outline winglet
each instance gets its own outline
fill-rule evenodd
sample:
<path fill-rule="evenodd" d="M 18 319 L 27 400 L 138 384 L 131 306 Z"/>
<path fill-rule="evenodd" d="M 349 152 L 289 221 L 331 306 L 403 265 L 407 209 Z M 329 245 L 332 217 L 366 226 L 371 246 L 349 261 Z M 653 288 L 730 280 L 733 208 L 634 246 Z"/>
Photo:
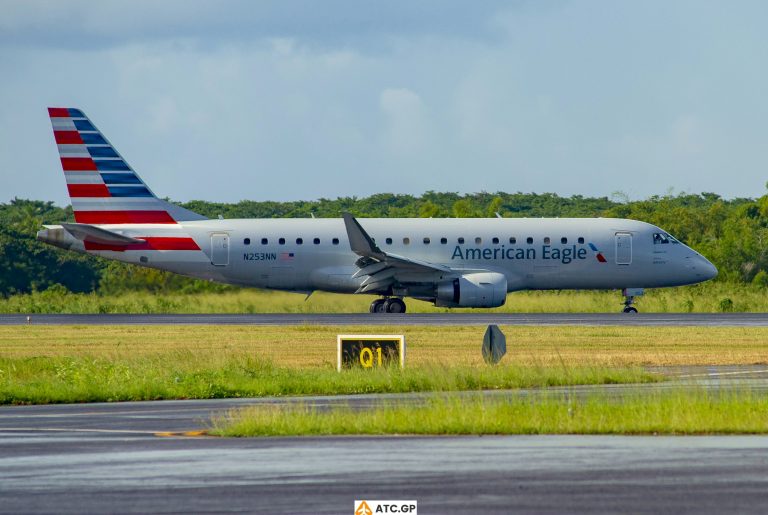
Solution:
<path fill-rule="evenodd" d="M 361 256 L 370 257 L 380 260 L 384 259 L 386 255 L 375 243 L 372 238 L 368 235 L 356 219 L 349 213 L 342 213 L 345 224 L 350 245 L 352 251 Z"/>
<path fill-rule="evenodd" d="M 397 274 L 405 272 L 428 273 L 450 273 L 454 271 L 446 265 L 430 263 L 412 258 L 387 253 L 381 250 L 353 216 L 348 213 L 342 213 L 344 220 L 351 248 L 353 252 L 361 256 L 374 259 L 380 263 L 359 264 L 362 260 L 358 260 L 357 266 L 361 269 L 353 277 L 360 277 L 365 275 L 376 278 L 358 288 L 357 293 L 361 293 L 381 290 L 383 285 L 390 285 L 395 279 Z M 384 263 L 384 268 L 379 264 Z"/>

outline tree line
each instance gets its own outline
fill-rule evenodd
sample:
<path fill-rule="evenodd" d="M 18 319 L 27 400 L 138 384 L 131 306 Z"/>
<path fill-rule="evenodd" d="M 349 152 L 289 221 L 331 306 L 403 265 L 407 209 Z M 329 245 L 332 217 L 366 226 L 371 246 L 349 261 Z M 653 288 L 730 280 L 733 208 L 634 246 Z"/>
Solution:
<path fill-rule="evenodd" d="M 277 218 L 340 217 L 342 212 L 348 211 L 359 217 L 493 217 L 499 215 L 505 217 L 612 217 L 636 219 L 660 226 L 710 259 L 719 269 L 718 281 L 755 284 L 768 288 L 768 197 L 725 199 L 714 193 L 664 195 L 633 202 L 623 196 L 606 197 L 560 196 L 553 194 L 487 192 L 464 194 L 429 191 L 419 196 L 382 193 L 363 198 L 351 197 L 288 202 L 250 201 L 223 203 L 192 201 L 180 205 L 211 218 Z M 0 296 L 44 290 L 53 287 L 74 292 L 98 292 L 107 294 L 133 290 L 194 292 L 224 290 L 228 287 L 61 250 L 36 241 L 35 234 L 43 225 L 75 220 L 70 207 L 59 207 L 50 202 L 15 198 L 7 203 L 0 203 Z"/>

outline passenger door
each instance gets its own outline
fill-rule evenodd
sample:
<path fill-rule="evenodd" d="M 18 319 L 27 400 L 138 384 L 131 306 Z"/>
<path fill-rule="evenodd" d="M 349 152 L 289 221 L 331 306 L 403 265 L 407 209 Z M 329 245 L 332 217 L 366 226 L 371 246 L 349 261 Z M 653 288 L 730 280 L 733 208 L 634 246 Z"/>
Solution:
<path fill-rule="evenodd" d="M 619 232 L 615 234 L 616 262 L 617 265 L 630 265 L 632 261 L 632 233 Z"/>
<path fill-rule="evenodd" d="M 229 264 L 229 234 L 211 234 L 211 264 L 218 266 L 225 266 Z"/>

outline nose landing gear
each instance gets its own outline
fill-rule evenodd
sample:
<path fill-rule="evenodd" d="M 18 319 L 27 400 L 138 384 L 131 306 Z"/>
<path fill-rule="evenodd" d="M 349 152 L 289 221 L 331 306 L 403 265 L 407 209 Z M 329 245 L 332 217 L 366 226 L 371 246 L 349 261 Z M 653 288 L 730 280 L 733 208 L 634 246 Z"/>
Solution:
<path fill-rule="evenodd" d="M 624 304 L 623 313 L 627 313 L 632 314 L 638 313 L 638 311 L 633 305 L 636 296 L 641 296 L 644 294 L 644 290 L 641 288 L 626 288 L 622 290 L 622 294 L 624 297 Z"/>
<path fill-rule="evenodd" d="M 625 306 L 623 309 L 623 313 L 632 313 L 630 314 L 638 313 L 638 310 L 634 307 L 628 304 L 632 302 L 632 297 L 628 297 L 626 301 L 625 302 Z"/>
<path fill-rule="evenodd" d="M 372 302 L 369 309 L 370 313 L 406 313 L 406 306 L 403 300 L 399 298 L 394 297 L 392 298 L 387 298 L 377 299 Z"/>

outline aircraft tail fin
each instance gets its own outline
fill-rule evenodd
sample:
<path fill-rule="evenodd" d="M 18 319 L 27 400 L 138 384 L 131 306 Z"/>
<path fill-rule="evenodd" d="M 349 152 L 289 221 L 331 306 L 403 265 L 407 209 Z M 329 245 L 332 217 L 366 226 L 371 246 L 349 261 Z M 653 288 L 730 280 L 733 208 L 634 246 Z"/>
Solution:
<path fill-rule="evenodd" d="M 158 198 L 81 110 L 72 108 L 48 108 L 49 113 L 76 221 L 82 224 L 110 224 L 143 223 L 173 224 L 182 221 L 207 219 L 205 217 Z"/>

